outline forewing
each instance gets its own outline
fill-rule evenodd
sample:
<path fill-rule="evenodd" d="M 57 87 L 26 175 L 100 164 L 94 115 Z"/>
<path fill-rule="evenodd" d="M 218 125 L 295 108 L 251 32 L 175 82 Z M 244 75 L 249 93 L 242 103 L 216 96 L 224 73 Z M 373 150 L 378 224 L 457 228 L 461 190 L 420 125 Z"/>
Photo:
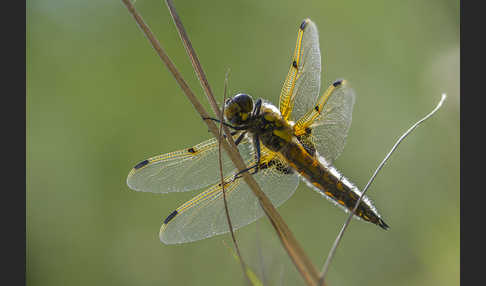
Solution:
<path fill-rule="evenodd" d="M 143 161 L 136 165 L 130 172 L 127 178 L 127 184 L 132 190 L 158 193 L 179 192 L 188 191 L 202 188 L 215 183 L 219 180 L 218 141 L 214 138 L 191 147 L 181 150 L 153 157 Z M 243 158 L 247 160 L 254 157 L 251 144 L 246 137 L 239 143 L 238 148 Z M 222 157 L 223 173 L 226 174 L 234 169 L 233 164 L 223 149 L 221 152 Z M 233 136 L 236 139 L 239 133 Z"/>
<path fill-rule="evenodd" d="M 279 102 L 280 112 L 285 120 L 294 120 L 299 118 L 306 113 L 316 100 L 319 94 L 320 87 L 321 65 L 321 57 L 320 53 L 318 33 L 316 25 L 310 20 L 306 18 L 299 28 L 295 50 L 287 77 L 282 88 Z"/>
<path fill-rule="evenodd" d="M 344 148 L 346 138 L 352 119 L 352 112 L 355 99 L 355 94 L 352 88 L 348 86 L 347 82 L 343 80 L 338 80 L 331 85 L 326 91 L 308 111 L 308 112 L 297 121 L 294 127 L 295 135 L 302 138 L 303 145 L 312 145 L 318 152 L 330 164 L 337 158 Z"/>
<path fill-rule="evenodd" d="M 182 243 L 194 241 L 229 232 L 223 197 L 223 192 L 220 184 L 215 184 L 178 208 L 167 217 L 161 227 L 160 236 L 161 241 L 167 244 Z M 238 229 L 260 218 L 264 214 L 256 197 L 242 178 L 234 179 L 234 173 L 225 178 L 225 192 L 233 229 Z M 276 159 L 272 165 L 260 170 L 254 177 L 262 189 L 276 207 L 286 201 L 294 193 L 299 181 L 298 176 L 282 161 Z M 247 166 L 251 166 L 254 161 L 247 161 Z M 270 158 L 263 156 L 262 161 Z"/>

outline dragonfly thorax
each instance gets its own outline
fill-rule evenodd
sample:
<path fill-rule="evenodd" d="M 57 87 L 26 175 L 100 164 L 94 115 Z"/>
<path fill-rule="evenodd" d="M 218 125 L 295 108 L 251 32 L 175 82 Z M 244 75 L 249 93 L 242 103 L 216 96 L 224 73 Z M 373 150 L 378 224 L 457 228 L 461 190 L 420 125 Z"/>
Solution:
<path fill-rule="evenodd" d="M 280 111 L 272 104 L 268 102 L 262 102 L 260 110 L 254 112 L 248 123 L 248 131 L 254 135 L 258 136 L 261 143 L 271 150 L 277 152 L 285 145 L 292 140 L 293 131 L 291 126 L 288 121 L 283 120 Z"/>
<path fill-rule="evenodd" d="M 278 108 L 269 102 L 258 99 L 255 105 L 251 96 L 247 94 L 240 93 L 229 99 L 225 103 L 225 109 L 224 114 L 227 121 L 231 124 L 245 130 L 252 135 L 257 137 L 266 147 L 273 151 L 278 151 L 288 142 L 292 139 L 292 126 L 282 118 L 281 114 Z"/>

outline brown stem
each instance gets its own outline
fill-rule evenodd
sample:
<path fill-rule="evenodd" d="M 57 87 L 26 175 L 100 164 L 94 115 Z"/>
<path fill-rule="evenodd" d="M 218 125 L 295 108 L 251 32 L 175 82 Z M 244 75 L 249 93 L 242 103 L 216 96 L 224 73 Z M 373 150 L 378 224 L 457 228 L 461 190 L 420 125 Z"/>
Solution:
<path fill-rule="evenodd" d="M 242 268 L 243 274 L 247 281 L 248 285 L 252 285 L 251 281 L 247 274 L 247 270 L 246 265 L 242 257 L 233 229 L 228 207 L 226 195 L 225 184 L 222 164 L 221 149 L 221 143 L 223 139 L 223 129 L 222 131 L 223 124 L 220 124 L 219 129 L 219 135 L 218 140 L 219 144 L 218 147 L 219 167 L 223 197 L 225 211 L 229 229 L 235 248 L 238 257 Z M 225 79 L 223 99 L 223 102 L 225 102 L 227 94 L 227 82 L 228 74 L 227 72 Z M 223 103 L 221 114 L 219 118 L 222 123 L 224 119 L 223 117 L 224 111 L 224 105 Z"/>
<path fill-rule="evenodd" d="M 270 201 L 260 188 L 252 176 L 244 171 L 243 178 L 253 192 L 257 197 L 265 213 L 269 219 L 284 247 L 301 275 L 309 286 L 317 285 L 319 278 L 319 274 L 317 270 L 305 253 L 284 221 Z M 154 48 L 161 59 L 166 65 L 198 113 L 204 118 L 209 118 L 208 114 L 192 92 L 184 80 L 151 31 L 135 8 L 129 0 L 121 0 L 129 11 Z M 188 45 L 186 49 L 190 55 L 191 59 L 198 75 L 207 95 L 214 111 L 218 116 L 220 113 L 216 103 L 195 53 L 191 54 L 192 46 Z M 226 151 L 238 170 L 244 170 L 246 167 L 234 143 L 232 136 L 227 128 L 223 128 L 230 145 L 223 139 L 222 146 Z M 179 32 L 182 37 L 190 44 L 189 40 L 185 34 L 183 27 L 176 13 L 171 12 L 175 22 L 178 28 L 183 28 Z M 218 130 L 215 124 L 210 120 L 204 120 L 210 130 L 217 139 L 218 137 Z M 175 12 L 172 1 L 168 0 L 167 4 L 170 10 Z M 191 58 L 194 57 L 194 62 Z"/>
<path fill-rule="evenodd" d="M 411 132 L 423 122 L 432 116 L 441 106 L 446 98 L 446 94 L 442 94 L 441 99 L 436 107 L 432 111 L 409 128 L 397 141 L 391 149 L 384 159 L 377 168 L 368 182 L 364 188 L 351 213 L 347 218 L 333 244 L 331 248 L 327 258 L 323 266 L 319 282 L 319 285 L 323 285 L 324 280 L 329 268 L 330 263 L 335 254 L 335 252 L 339 244 L 342 239 L 344 232 L 349 224 L 359 205 L 366 192 L 376 176 L 382 168 L 392 154 L 396 150 L 399 145 Z"/>

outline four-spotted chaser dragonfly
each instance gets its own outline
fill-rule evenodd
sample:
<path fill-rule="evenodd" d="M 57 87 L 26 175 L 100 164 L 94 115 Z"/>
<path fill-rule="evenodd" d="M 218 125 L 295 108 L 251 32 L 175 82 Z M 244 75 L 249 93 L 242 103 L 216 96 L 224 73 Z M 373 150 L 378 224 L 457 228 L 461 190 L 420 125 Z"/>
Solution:
<path fill-rule="evenodd" d="M 289 72 L 282 88 L 278 108 L 266 101 L 259 99 L 254 103 L 248 94 L 238 94 L 225 102 L 225 124 L 233 129 L 232 135 L 244 160 L 249 167 L 246 171 L 250 172 L 274 205 L 279 206 L 293 195 L 301 179 L 313 189 L 347 211 L 352 210 L 361 194 L 360 190 L 334 168 L 332 163 L 342 151 L 351 121 L 355 95 L 345 80 L 336 80 L 319 98 L 321 69 L 321 60 L 317 29 L 313 22 L 306 18 L 300 25 L 295 49 Z M 173 211 L 163 222 L 160 232 L 160 240 L 167 244 L 190 242 L 229 232 L 224 205 L 218 159 L 218 140 L 213 138 L 191 147 L 147 159 L 137 164 L 128 174 L 127 183 L 132 190 L 161 193 L 191 191 L 211 186 Z M 262 218 L 263 212 L 257 199 L 237 171 L 228 156 L 222 152 L 222 162 L 227 202 L 234 230 Z M 384 229 L 388 228 L 369 199 L 364 196 L 356 212 L 357 217 L 377 225 Z"/>

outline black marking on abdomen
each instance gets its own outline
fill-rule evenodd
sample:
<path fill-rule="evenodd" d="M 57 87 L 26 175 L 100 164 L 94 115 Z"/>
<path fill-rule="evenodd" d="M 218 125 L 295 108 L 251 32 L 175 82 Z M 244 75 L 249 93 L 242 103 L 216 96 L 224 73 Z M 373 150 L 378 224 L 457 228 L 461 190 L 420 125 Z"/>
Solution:
<path fill-rule="evenodd" d="M 379 218 L 378 220 L 378 224 L 382 229 L 387 230 L 390 228 L 389 225 L 386 224 L 383 220 L 384 219 Z"/>
<path fill-rule="evenodd" d="M 353 210 L 359 197 L 359 194 L 355 193 L 353 189 L 356 187 L 352 186 L 348 186 L 344 177 L 339 178 L 335 177 L 332 173 L 328 173 L 327 179 L 323 178 L 317 181 L 324 187 L 324 192 L 329 192 L 334 200 L 339 204 L 344 207 L 349 211 Z M 356 216 L 364 220 L 375 224 L 386 230 L 390 227 L 384 222 L 376 211 L 374 207 L 366 196 L 361 200 L 355 213 Z"/>
<path fill-rule="evenodd" d="M 135 169 L 139 169 L 148 164 L 149 162 L 149 160 L 145 160 L 137 164 L 134 168 Z"/>
<path fill-rule="evenodd" d="M 305 147 L 292 144 L 282 150 L 282 154 L 286 157 L 293 168 L 313 186 L 316 190 L 330 198 L 335 202 L 348 211 L 353 209 L 360 195 L 359 190 L 350 182 L 346 179 L 332 166 L 327 167 L 313 156 L 308 153 Z M 355 215 L 364 220 L 376 224 L 385 230 L 389 227 L 383 221 L 370 200 L 365 196 L 359 204 Z"/>
<path fill-rule="evenodd" d="M 178 213 L 177 210 L 175 210 L 164 220 L 164 224 L 166 224 L 172 220 Z"/>

